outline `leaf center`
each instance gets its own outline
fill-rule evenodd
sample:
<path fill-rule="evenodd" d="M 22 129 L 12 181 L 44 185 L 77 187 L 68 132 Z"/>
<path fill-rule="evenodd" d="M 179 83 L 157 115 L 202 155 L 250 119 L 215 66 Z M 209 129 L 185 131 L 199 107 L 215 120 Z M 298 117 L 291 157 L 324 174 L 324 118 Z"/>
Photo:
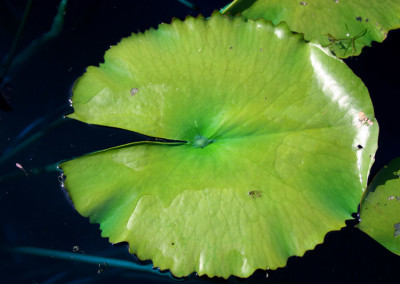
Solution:
<path fill-rule="evenodd" d="M 210 144 L 215 142 L 215 140 L 211 139 L 209 139 L 201 135 L 196 135 L 194 139 L 194 140 L 193 144 L 195 148 L 203 148 Z"/>

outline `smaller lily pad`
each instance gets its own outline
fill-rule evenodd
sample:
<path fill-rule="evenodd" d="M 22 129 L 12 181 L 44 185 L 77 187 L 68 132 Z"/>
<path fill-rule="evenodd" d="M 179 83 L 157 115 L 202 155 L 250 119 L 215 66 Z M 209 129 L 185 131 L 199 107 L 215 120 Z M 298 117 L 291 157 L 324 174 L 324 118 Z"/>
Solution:
<path fill-rule="evenodd" d="M 400 157 L 393 160 L 378 173 L 369 187 L 361 204 L 361 222 L 356 226 L 385 247 L 394 253 L 400 255 L 400 170 Z"/>
<path fill-rule="evenodd" d="M 221 13 L 230 13 L 234 15 L 241 12 L 246 18 L 264 18 L 271 21 L 275 24 L 282 22 L 286 22 L 292 31 L 303 33 L 306 40 L 315 41 L 323 46 L 329 47 L 331 51 L 341 58 L 346 58 L 350 56 L 359 55 L 364 46 L 370 46 L 372 41 L 382 42 L 387 36 L 388 31 L 395 29 L 400 28 L 400 0 L 371 0 L 367 1 L 363 0 L 306 0 L 302 1 L 288 0 L 235 0 L 223 9 Z"/>

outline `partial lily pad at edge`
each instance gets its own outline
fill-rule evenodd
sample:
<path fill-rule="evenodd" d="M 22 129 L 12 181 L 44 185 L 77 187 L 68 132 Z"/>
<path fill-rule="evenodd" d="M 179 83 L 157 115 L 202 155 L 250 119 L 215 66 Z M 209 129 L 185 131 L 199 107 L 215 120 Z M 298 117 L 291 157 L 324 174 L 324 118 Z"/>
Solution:
<path fill-rule="evenodd" d="M 186 141 L 178 145 L 163 143 L 136 143 L 99 152 L 65 162 L 60 165 L 66 175 L 65 186 L 78 212 L 101 226 L 102 234 L 113 242 L 129 242 L 130 251 L 142 259 L 151 259 L 156 267 L 169 270 L 178 278 L 196 272 L 200 275 L 227 277 L 231 275 L 247 277 L 257 269 L 284 267 L 289 256 L 299 255 L 321 243 L 327 232 L 340 229 L 356 209 L 364 189 L 377 145 L 378 125 L 374 117 L 373 108 L 366 88 L 347 66 L 318 45 L 306 43 L 301 36 L 292 34 L 284 23 L 276 26 L 262 19 L 256 21 L 224 16 L 217 13 L 208 19 L 191 17 L 124 39 L 105 54 L 105 63 L 97 67 L 90 67 L 74 87 L 72 100 L 75 112 L 70 117 L 84 122 L 127 129 L 155 137 Z"/>
<path fill-rule="evenodd" d="M 394 253 L 400 255 L 400 158 L 396 158 L 383 168 L 378 173 L 374 178 L 361 204 L 360 216 L 361 220 L 357 227 L 385 247 Z"/>
<path fill-rule="evenodd" d="M 400 1 L 396 0 L 306 0 L 302 1 L 286 0 L 235 0 L 223 9 L 223 13 L 230 13 L 234 15 L 241 12 L 245 17 L 255 19 L 261 17 L 271 21 L 275 24 L 282 22 L 286 22 L 291 30 L 304 34 L 306 40 L 315 41 L 323 46 L 327 46 L 337 57 L 344 58 L 351 56 L 359 55 L 364 46 L 370 46 L 372 41 L 382 42 L 387 36 L 388 31 L 400 28 Z"/>

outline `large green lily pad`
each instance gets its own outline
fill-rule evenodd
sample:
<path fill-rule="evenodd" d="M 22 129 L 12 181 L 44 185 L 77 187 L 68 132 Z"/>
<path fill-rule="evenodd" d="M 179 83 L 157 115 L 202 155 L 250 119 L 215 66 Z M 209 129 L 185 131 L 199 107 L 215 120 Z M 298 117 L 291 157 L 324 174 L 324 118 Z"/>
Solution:
<path fill-rule="evenodd" d="M 306 0 L 302 1 L 292 0 L 236 0 L 222 10 L 225 13 L 230 13 L 234 14 L 241 13 L 248 18 L 257 18 L 262 17 L 277 24 L 283 21 L 287 23 L 291 30 L 296 32 L 303 33 L 306 40 L 316 41 L 323 46 L 328 46 L 339 58 L 345 58 L 355 55 L 359 55 L 364 46 L 370 46 L 372 41 L 382 42 L 386 37 L 389 30 L 400 28 L 400 0 Z"/>
<path fill-rule="evenodd" d="M 105 63 L 87 70 L 74 87 L 72 100 L 75 112 L 69 116 L 87 123 L 123 128 L 156 137 L 167 138 L 182 141 L 174 143 L 134 143 L 88 155 L 60 164 L 66 176 L 65 186 L 77 210 L 93 222 L 100 223 L 102 235 L 114 243 L 126 241 L 130 243 L 130 251 L 142 259 L 152 259 L 155 266 L 170 270 L 175 276 L 185 276 L 195 271 L 200 275 L 227 277 L 231 275 L 247 277 L 257 269 L 284 267 L 289 256 L 302 254 L 322 241 L 328 231 L 339 229 L 356 209 L 363 192 L 376 149 L 378 128 L 366 87 L 342 61 L 327 55 L 328 51 L 317 45 L 307 44 L 300 35 L 293 35 L 283 23 L 276 27 L 262 19 L 255 21 L 215 14 L 209 19 L 188 17 L 185 21 L 175 20 L 169 25 L 124 39 L 105 53 Z"/>
<path fill-rule="evenodd" d="M 400 255 L 400 170 L 400 157 L 393 160 L 386 166 L 375 176 L 366 193 L 361 204 L 361 208 L 360 212 L 361 222 L 356 226 L 385 247 L 394 253 Z"/>

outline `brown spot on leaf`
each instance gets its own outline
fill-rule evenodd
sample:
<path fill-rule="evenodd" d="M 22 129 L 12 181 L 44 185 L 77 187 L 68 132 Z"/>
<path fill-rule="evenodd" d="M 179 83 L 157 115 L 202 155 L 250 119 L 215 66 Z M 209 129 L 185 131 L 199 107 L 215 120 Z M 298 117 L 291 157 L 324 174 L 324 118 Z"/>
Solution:
<path fill-rule="evenodd" d="M 253 198 L 258 198 L 262 196 L 261 193 L 262 192 L 256 191 L 249 191 L 248 194 L 250 196 Z"/>

